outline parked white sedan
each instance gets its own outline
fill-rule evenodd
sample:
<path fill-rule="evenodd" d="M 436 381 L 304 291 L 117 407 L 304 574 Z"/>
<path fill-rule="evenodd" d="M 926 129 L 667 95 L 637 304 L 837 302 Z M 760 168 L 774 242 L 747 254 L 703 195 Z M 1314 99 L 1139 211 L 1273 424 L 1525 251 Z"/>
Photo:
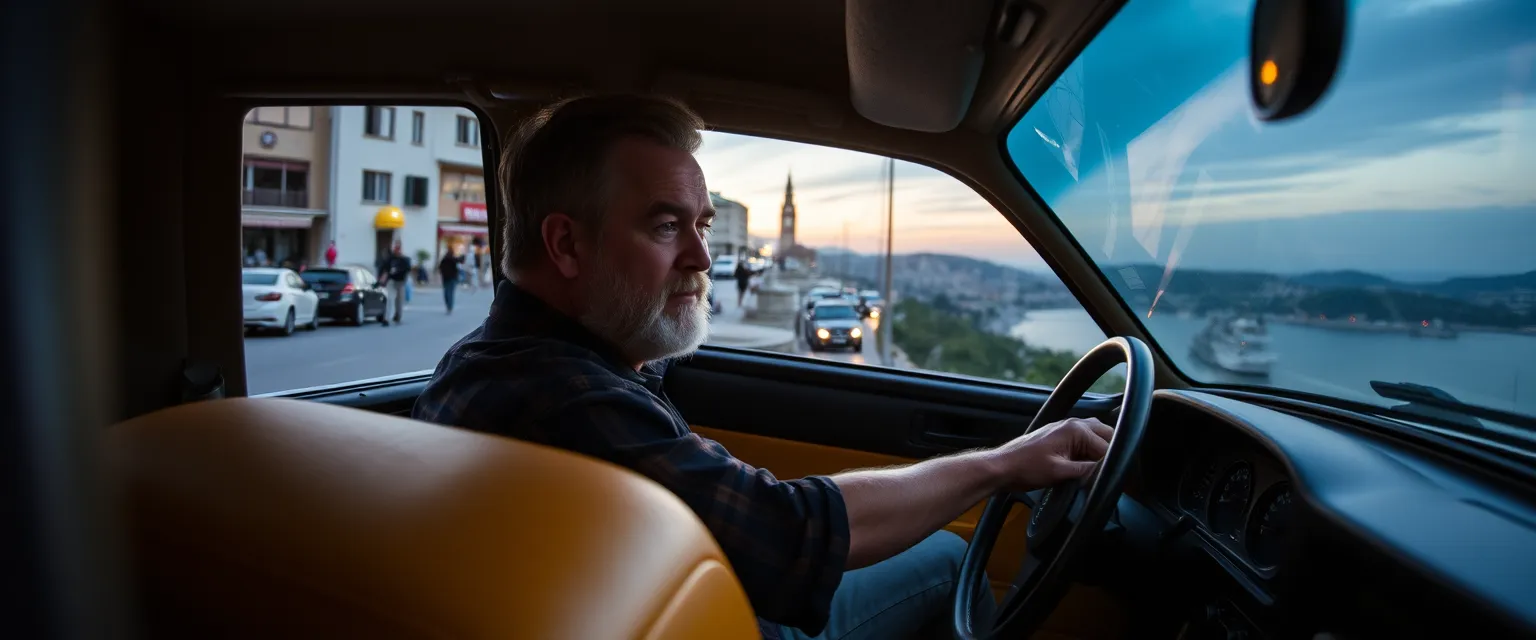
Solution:
<path fill-rule="evenodd" d="M 244 302 L 244 326 L 248 329 L 277 329 L 284 335 L 291 335 L 298 325 L 312 331 L 318 327 L 318 297 L 307 284 L 294 271 L 284 268 L 244 268 L 243 273 L 242 293 Z"/>

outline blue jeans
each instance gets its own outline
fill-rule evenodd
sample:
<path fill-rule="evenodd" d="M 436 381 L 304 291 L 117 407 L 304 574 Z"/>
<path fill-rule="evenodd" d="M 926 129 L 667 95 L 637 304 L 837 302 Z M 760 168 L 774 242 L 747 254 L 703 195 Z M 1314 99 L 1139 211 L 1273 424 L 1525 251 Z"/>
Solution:
<path fill-rule="evenodd" d="M 454 306 L 456 289 L 459 283 L 457 279 L 444 278 L 443 285 L 443 296 L 447 311 L 451 312 Z"/>
<path fill-rule="evenodd" d="M 848 640 L 912 638 L 952 638 L 950 620 L 954 584 L 967 544 L 964 539 L 950 532 L 941 530 L 901 553 L 873 565 L 845 573 L 832 601 L 829 621 L 821 633 L 813 637 L 791 627 L 781 627 L 781 636 L 787 640 Z M 992 602 L 991 593 L 987 591 L 982 606 Z"/>

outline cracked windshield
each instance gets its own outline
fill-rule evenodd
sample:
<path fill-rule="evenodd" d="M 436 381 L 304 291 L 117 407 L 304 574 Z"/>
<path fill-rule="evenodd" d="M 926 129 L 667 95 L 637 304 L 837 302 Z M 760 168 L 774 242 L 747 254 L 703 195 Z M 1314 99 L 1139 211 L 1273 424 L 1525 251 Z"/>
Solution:
<path fill-rule="evenodd" d="M 1332 88 L 1311 111 L 1291 120 L 1268 124 L 1255 119 L 1246 93 L 1250 0 L 1186 0 L 1178 2 L 1129 2 L 1007 136 L 1006 150 L 1019 171 L 1064 224 L 1182 372 L 1196 381 L 1270 386 L 1388 406 L 1416 397 L 1472 404 L 1529 416 L 1536 413 L 1536 81 L 1536 38 L 1529 30 L 1536 8 L 1529 0 L 1369 0 L 1351 3 L 1346 49 Z"/>
<path fill-rule="evenodd" d="M 710 237 L 713 310 L 707 344 L 872 366 L 927 370 L 1019 383 L 1054 385 L 1103 334 L 1018 232 L 975 192 L 947 174 L 926 167 L 857 152 L 718 132 L 705 132 L 699 158 L 717 211 Z M 455 106 L 359 106 L 263 107 L 248 113 L 244 127 L 243 252 L 248 392 L 262 395 L 432 370 L 451 345 L 484 322 L 492 299 L 490 235 L 481 122 L 473 111 Z M 1124 380 L 1113 371 L 1098 382 L 1098 391 L 1120 391 Z"/>

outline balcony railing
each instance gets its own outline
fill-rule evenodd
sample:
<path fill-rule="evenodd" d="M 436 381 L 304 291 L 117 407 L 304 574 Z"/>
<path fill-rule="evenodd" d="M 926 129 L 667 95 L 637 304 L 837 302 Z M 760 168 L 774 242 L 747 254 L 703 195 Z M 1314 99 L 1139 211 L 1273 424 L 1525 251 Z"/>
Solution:
<path fill-rule="evenodd" d="M 248 205 L 286 207 L 297 208 L 309 208 L 308 191 L 300 191 L 265 188 L 253 188 L 244 190 L 241 204 Z"/>

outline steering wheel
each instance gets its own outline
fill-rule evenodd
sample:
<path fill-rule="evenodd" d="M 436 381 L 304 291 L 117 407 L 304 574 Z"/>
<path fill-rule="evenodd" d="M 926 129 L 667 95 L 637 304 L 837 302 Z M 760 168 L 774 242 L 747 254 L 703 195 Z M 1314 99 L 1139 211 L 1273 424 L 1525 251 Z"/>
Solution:
<path fill-rule="evenodd" d="M 1132 337 L 1109 338 L 1084 355 L 1060 381 L 1026 430 L 1027 434 L 1068 416 L 1071 409 L 1098 378 L 1120 363 L 1127 365 L 1124 391 L 1108 452 L 1091 476 L 1030 492 L 1000 492 L 989 498 L 961 564 L 953 601 L 952 625 L 955 637 L 961 640 L 1026 637 L 1038 628 L 1064 595 L 1074 563 L 1092 537 L 1104 529 L 1118 502 L 1126 477 L 1145 430 L 1154 388 L 1152 355 L 1144 342 Z M 988 560 L 1012 506 L 1018 502 L 1030 508 L 1025 559 L 995 616 L 984 619 L 979 614 L 980 597 L 992 598 L 984 573 Z"/>

